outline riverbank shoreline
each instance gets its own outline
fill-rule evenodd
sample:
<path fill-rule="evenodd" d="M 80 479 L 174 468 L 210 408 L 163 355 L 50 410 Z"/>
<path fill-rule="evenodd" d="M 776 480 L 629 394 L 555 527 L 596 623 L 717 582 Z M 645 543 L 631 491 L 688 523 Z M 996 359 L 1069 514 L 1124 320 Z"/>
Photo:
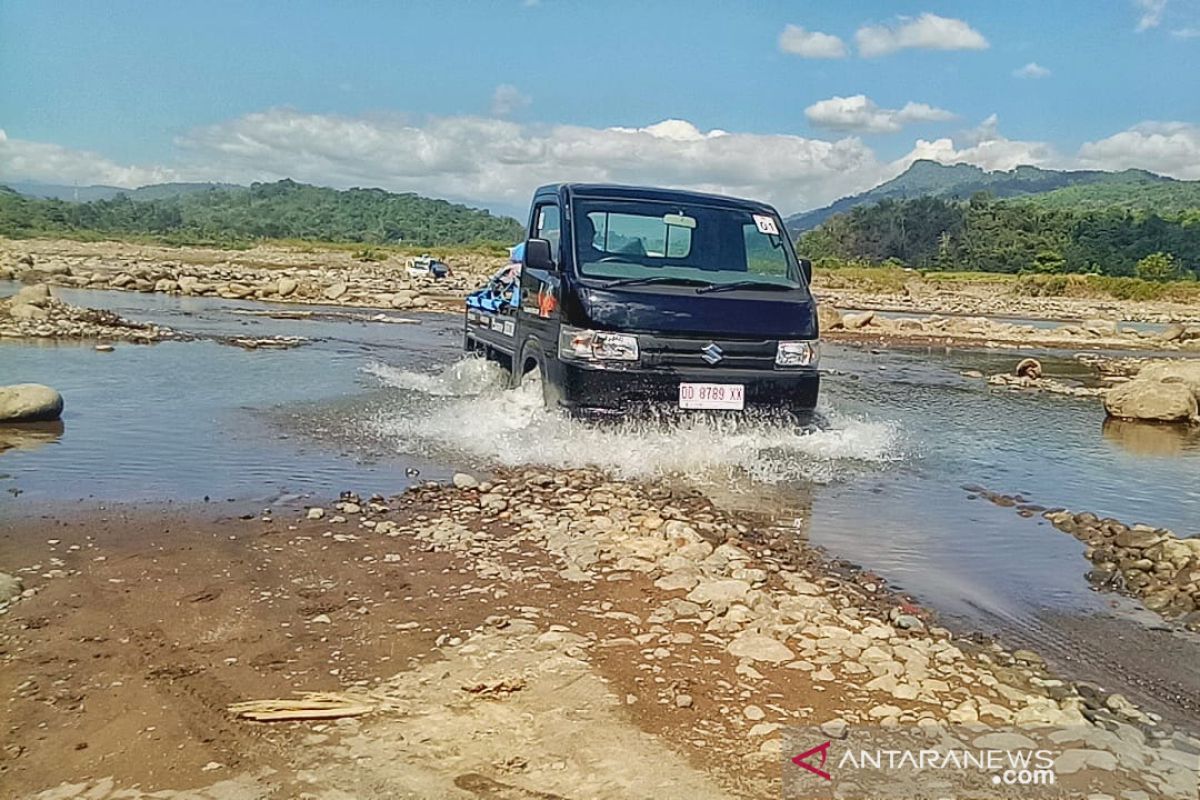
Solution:
<path fill-rule="evenodd" d="M 593 471 L 516 470 L 485 478 L 458 475 L 453 485 L 416 487 L 396 497 L 345 495 L 335 503 L 274 509 L 122 507 L 24 517 L 0 536 L 0 563 L 34 590 L 0 615 L 1 688 L 11 712 L 2 780 L 21 796 L 50 798 L 94 790 L 94 797 L 187 796 L 320 796 L 334 787 L 355 797 L 652 797 L 683 786 L 698 797 L 778 797 L 784 725 L 910 725 L 923 720 L 1084 726 L 1094 748 L 1116 747 L 1151 760 L 1131 778 L 1152 789 L 1188 787 L 1180 773 L 1155 755 L 1164 747 L 1200 745 L 1120 698 L 1062 681 L 1035 654 L 955 636 L 871 574 L 837 566 L 799 541 L 758 529 L 752 519 L 732 519 L 696 493 L 615 480 Z M 365 716 L 334 721 L 257 723 L 232 718 L 229 704 L 306 691 L 351 692 L 375 709 Z"/>
<path fill-rule="evenodd" d="M 262 245 L 245 251 L 46 239 L 16 240 L 0 239 L 0 277 L 64 288 L 124 291 L 356 308 L 460 312 L 462 299 L 507 262 L 503 257 L 464 252 L 445 257 L 455 273 L 444 280 L 408 275 L 402 255 L 389 251 L 362 261 L 348 249 Z M 1108 298 L 1023 296 L 981 274 L 979 281 L 927 282 L 915 273 L 897 287 L 854 281 L 834 272 L 815 276 L 814 291 L 828 312 L 822 320 L 822 335 L 830 339 L 993 348 L 1038 347 L 1154 351 L 1176 354 L 1200 353 L 1200 315 L 1192 305 L 1162 301 L 1125 301 Z M 1165 326 L 1162 330 L 1135 327 L 1131 323 Z M 1055 328 L 1031 323 L 1061 322 Z"/>

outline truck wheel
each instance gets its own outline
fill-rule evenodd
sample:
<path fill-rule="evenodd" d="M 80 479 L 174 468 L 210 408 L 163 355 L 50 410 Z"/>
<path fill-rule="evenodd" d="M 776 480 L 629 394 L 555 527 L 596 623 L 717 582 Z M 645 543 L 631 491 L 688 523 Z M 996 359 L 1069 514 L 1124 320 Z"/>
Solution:
<path fill-rule="evenodd" d="M 514 388 L 526 383 L 535 382 L 540 385 L 541 392 L 544 406 L 548 409 L 557 409 L 559 405 L 560 395 L 557 388 L 547 378 L 543 360 L 539 351 L 527 349 L 520 362 L 520 368 L 512 371 L 512 384 Z"/>

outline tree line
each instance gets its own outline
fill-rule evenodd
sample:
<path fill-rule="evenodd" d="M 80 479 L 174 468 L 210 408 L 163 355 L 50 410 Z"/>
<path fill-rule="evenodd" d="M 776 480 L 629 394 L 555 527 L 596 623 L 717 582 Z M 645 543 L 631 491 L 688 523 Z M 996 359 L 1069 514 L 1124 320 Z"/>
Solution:
<path fill-rule="evenodd" d="M 883 201 L 835 216 L 800 236 L 797 247 L 808 258 L 879 263 L 890 262 L 928 270 L 967 270 L 1009 273 L 1088 273 L 1165 280 L 1200 276 L 1200 209 L 1190 209 L 1168 216 L 1122 208 L 1078 208 L 1051 206 L 1028 200 L 997 200 L 981 192 L 966 202 L 929 197 Z"/>
<path fill-rule="evenodd" d="M 136 235 L 181 242 L 239 243 L 261 239 L 294 239 L 373 244 L 403 243 L 424 246 L 436 246 L 516 241 L 523 237 L 522 226 L 513 219 L 411 193 L 399 194 L 377 189 L 334 190 L 286 180 L 243 187 L 223 188 L 146 200 L 134 200 L 125 195 L 83 203 L 25 197 L 9 190 L 0 191 L 0 234 L 13 237 L 88 234 L 112 236 Z"/>

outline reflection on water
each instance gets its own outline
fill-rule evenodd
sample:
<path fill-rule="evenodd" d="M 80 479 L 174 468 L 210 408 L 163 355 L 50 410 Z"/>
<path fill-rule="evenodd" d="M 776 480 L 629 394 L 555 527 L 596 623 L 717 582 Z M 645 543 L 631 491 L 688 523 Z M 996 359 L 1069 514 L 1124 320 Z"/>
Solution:
<path fill-rule="evenodd" d="M 0 424 L 0 453 L 12 450 L 32 450 L 56 442 L 62 435 L 65 427 L 61 419 L 44 422 L 16 423 Z"/>
<path fill-rule="evenodd" d="M 1105 438 L 1118 444 L 1134 455 L 1167 457 L 1180 456 L 1188 452 L 1200 451 L 1200 428 L 1194 426 L 1174 424 L 1160 424 L 1114 419 L 1105 419 L 1103 426 L 1103 434 Z"/>
<path fill-rule="evenodd" d="M 370 459 L 349 443 L 341 429 L 322 439 L 306 429 L 286 425 L 292 410 L 315 404 L 332 407 L 371 388 L 360 366 L 382 355 L 420 368 L 456 357 L 460 342 L 456 319 L 426 316 L 420 324 L 407 325 L 248 319 L 238 312 L 245 304 L 214 299 L 113 292 L 55 292 L 73 302 L 114 309 L 134 319 L 153 319 L 183 331 L 215 335 L 306 336 L 313 343 L 293 350 L 244 350 L 206 341 L 117 346 L 112 353 L 97 353 L 89 343 L 0 342 L 0 372 L 3 382 L 33 382 L 54 386 L 67 400 L 59 432 L 0 429 L 0 489 L 21 489 L 19 503 L 91 497 L 108 500 L 185 500 L 271 497 L 288 492 L 335 494 L 342 489 L 397 491 L 412 482 L 404 473 L 411 465 L 421 469 L 422 477 L 438 479 L 447 469 L 418 458 Z M 0 511 L 20 509 L 11 492 L 1 492 Z M 340 428 L 354 428 L 353 415 Z"/>

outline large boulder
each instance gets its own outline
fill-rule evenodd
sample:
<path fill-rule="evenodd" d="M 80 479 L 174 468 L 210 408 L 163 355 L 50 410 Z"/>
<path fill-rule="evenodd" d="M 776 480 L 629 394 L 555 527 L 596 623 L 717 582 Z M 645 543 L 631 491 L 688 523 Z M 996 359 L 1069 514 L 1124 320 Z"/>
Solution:
<path fill-rule="evenodd" d="M 1139 378 L 1135 380 L 1119 385 L 1105 393 L 1102 399 L 1108 415 L 1116 418 L 1158 422 L 1177 422 L 1200 421 L 1200 412 L 1195 395 L 1188 386 L 1180 382 L 1166 382 Z"/>
<path fill-rule="evenodd" d="M 54 420 L 60 418 L 63 408 L 63 397 L 52 388 L 38 384 L 18 384 L 0 387 L 0 422 L 28 422 Z"/>
<path fill-rule="evenodd" d="M 27 306 L 43 307 L 50 303 L 52 297 L 49 288 L 46 284 L 39 283 L 23 287 L 9 299 L 10 307 Z"/>
<path fill-rule="evenodd" d="M 1185 384 L 1200 401 L 1200 360 L 1183 359 L 1153 360 L 1145 365 L 1137 373 L 1137 379 L 1173 383 Z"/>
<path fill-rule="evenodd" d="M 28 304 L 17 305 L 13 304 L 8 310 L 9 315 L 16 320 L 42 320 L 49 318 L 49 311 L 45 308 L 39 306 Z"/>

